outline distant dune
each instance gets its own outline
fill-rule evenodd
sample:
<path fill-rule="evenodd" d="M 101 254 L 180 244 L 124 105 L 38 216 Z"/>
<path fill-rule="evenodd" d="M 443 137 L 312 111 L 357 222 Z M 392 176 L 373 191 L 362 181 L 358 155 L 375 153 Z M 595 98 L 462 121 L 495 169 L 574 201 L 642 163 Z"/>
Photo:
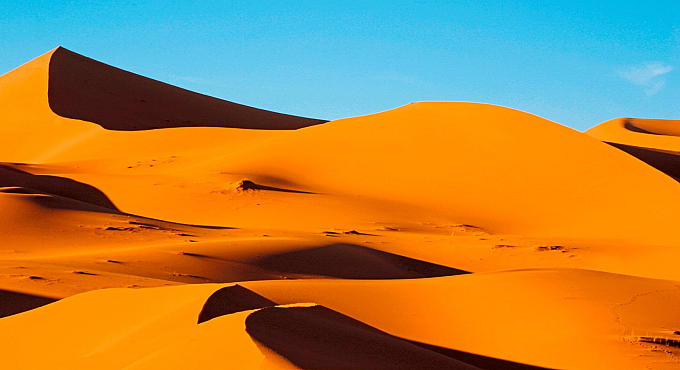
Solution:
<path fill-rule="evenodd" d="M 583 133 L 525 112 L 488 104 L 453 102 L 420 102 L 379 113 L 329 122 L 270 112 L 202 95 L 114 68 L 59 47 L 0 77 L 0 318 L 0 368 L 4 369 L 477 369 L 492 370 L 597 369 L 678 369 L 680 334 L 680 235 L 677 231 L 680 206 L 680 121 L 612 119 Z"/>
<path fill-rule="evenodd" d="M 680 137 L 680 120 L 663 120 L 620 118 L 603 123 L 590 129 L 586 133 L 615 147 L 624 151 L 679 181 L 680 181 Z"/>

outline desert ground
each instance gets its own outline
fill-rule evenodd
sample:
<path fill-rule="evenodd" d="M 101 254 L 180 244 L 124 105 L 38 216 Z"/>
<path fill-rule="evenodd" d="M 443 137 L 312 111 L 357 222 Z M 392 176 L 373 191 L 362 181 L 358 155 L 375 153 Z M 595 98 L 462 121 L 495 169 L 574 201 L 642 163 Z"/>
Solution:
<path fill-rule="evenodd" d="M 0 369 L 15 369 L 575 369 L 680 369 L 680 121 L 616 118 L 582 133 L 523 111 L 488 104 L 453 102 L 419 102 L 376 114 L 330 121 L 280 114 L 202 95 L 118 69 L 59 47 L 0 77 L 0 355 Z"/>

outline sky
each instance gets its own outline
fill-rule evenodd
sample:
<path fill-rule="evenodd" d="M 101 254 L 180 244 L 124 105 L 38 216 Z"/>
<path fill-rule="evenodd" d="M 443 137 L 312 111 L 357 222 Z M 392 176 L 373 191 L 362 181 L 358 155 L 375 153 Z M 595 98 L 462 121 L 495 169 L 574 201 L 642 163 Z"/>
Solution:
<path fill-rule="evenodd" d="M 379 112 L 417 101 L 468 101 L 495 104 L 525 111 L 582 131 L 604 121 L 619 117 L 680 119 L 680 4 L 676 1 L 587 0 L 557 1 L 536 0 L 518 1 L 258 1 L 72 1 L 0 0 L 0 75 L 56 47 L 61 46 L 113 66 L 208 95 L 269 110 L 317 118 L 335 119 Z"/>

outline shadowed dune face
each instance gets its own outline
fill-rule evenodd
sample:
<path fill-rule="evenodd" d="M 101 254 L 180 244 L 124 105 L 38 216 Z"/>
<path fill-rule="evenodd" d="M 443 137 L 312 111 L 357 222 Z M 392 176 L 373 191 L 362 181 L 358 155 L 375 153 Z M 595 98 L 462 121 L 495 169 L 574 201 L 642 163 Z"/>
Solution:
<path fill-rule="evenodd" d="M 119 211 L 107 196 L 95 187 L 68 178 L 46 175 L 34 175 L 6 164 L 0 164 L 0 187 L 5 187 L 9 189 L 3 193 L 31 193 L 29 189 L 35 190 L 44 193 L 52 194 L 109 209 L 115 211 Z"/>
<path fill-rule="evenodd" d="M 680 136 L 680 120 L 671 120 L 649 119 L 625 119 L 624 127 L 629 130 L 636 132 L 656 135 L 675 136 Z"/>
<path fill-rule="evenodd" d="M 466 271 L 385 252 L 351 244 L 333 244 L 324 246 L 269 255 L 262 257 L 249 259 L 249 263 L 268 270 L 294 274 L 351 279 L 402 279 L 447 276 L 466 274 Z"/>
<path fill-rule="evenodd" d="M 432 345 L 415 341 L 407 341 L 421 347 L 446 356 L 475 366 L 481 369 L 490 370 L 502 369 L 503 370 L 549 370 L 548 368 L 540 367 L 519 363 L 494 358 L 456 350 Z"/>
<path fill-rule="evenodd" d="M 217 317 L 234 313 L 244 311 L 273 306 L 277 305 L 276 303 L 243 287 L 235 284 L 234 286 L 222 288 L 218 290 L 209 297 L 205 303 L 199 315 L 198 320 L 199 324 Z"/>
<path fill-rule="evenodd" d="M 252 338 L 302 369 L 332 369 L 336 370 L 373 369 L 377 370 L 420 369 L 476 369 L 476 367 L 422 348 L 390 335 L 370 326 L 322 306 L 310 307 L 272 307 L 259 310 L 249 315 L 246 320 L 246 331 Z"/>
<path fill-rule="evenodd" d="M 634 132 L 647 134 L 658 135 L 657 133 L 649 131 L 635 125 L 628 120 L 625 120 L 624 124 L 624 128 L 630 131 Z"/>
<path fill-rule="evenodd" d="M 199 94 L 128 72 L 96 61 L 60 47 L 52 55 L 49 66 L 49 82 L 48 95 L 50 108 L 57 114 L 63 117 L 87 121 L 100 124 L 104 129 L 130 131 L 182 127 L 224 127 L 250 129 L 289 130 L 320 124 L 326 121 L 282 114 L 250 107 Z"/>
<path fill-rule="evenodd" d="M 629 145 L 614 143 L 607 143 L 637 158 L 651 166 L 668 175 L 678 181 L 680 181 L 680 155 L 659 151 L 652 149 L 638 147 Z"/>
<path fill-rule="evenodd" d="M 612 146 L 633 156 L 676 180 L 680 179 L 680 120 L 637 119 L 631 118 L 620 118 L 605 122 L 586 131 L 586 133 Z"/>
<path fill-rule="evenodd" d="M 7 290 L 0 290 L 0 318 L 6 317 L 43 306 L 56 301 L 56 299 L 34 295 L 27 294 L 9 291 Z"/>

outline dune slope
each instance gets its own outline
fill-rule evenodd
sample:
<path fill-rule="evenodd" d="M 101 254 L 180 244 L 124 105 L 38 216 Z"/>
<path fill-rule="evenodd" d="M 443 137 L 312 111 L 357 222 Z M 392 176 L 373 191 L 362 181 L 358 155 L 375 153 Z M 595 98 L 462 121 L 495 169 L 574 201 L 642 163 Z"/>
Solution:
<path fill-rule="evenodd" d="M 637 158 L 680 182 L 680 120 L 664 120 L 621 118 L 605 122 L 586 131 L 585 133 L 605 142 Z"/>
<path fill-rule="evenodd" d="M 680 190 L 677 183 L 644 164 L 583 134 L 535 116 L 502 107 L 468 103 L 418 103 L 378 114 L 336 121 L 256 144 L 242 151 L 238 159 L 227 159 L 214 167 L 224 172 L 264 175 L 303 184 L 319 192 L 349 194 L 395 202 L 406 202 L 447 214 L 452 218 L 496 232 L 559 236 L 633 240 L 655 243 L 675 244 L 679 241 L 676 233 L 672 231 L 676 212 L 680 204 L 675 194 Z"/>
<path fill-rule="evenodd" d="M 643 337 L 667 338 L 680 324 L 673 308 L 680 300 L 680 285 L 674 282 L 579 270 L 527 270 L 507 272 L 412 280 L 374 281 L 311 280 L 241 283 L 240 287 L 204 284 L 142 290 L 118 289 L 86 293 L 21 314 L 0 320 L 0 329 L 5 333 L 28 329 L 20 338 L 0 337 L 3 359 L 10 368 L 36 368 L 49 363 L 61 368 L 122 368 L 126 366 L 142 369 L 161 365 L 179 368 L 191 361 L 202 363 L 211 358 L 207 368 L 240 364 L 246 368 L 263 363 L 319 369 L 401 368 L 486 369 L 643 369 L 652 364 L 659 369 L 672 369 L 678 365 L 677 348 L 644 342 Z M 197 322 L 200 314 L 215 307 L 215 294 L 220 294 L 220 301 L 230 300 L 231 308 L 209 320 Z M 34 347 L 44 348 L 46 357 L 32 355 Z"/>
<path fill-rule="evenodd" d="M 57 48 L 50 57 L 48 100 L 51 109 L 60 116 L 97 123 L 106 129 L 113 130 L 142 130 L 177 127 L 224 127 L 277 130 L 294 129 L 319 124 L 326 121 L 292 116 L 253 108 L 188 91 L 115 68 L 80 55 L 63 48 Z"/>

